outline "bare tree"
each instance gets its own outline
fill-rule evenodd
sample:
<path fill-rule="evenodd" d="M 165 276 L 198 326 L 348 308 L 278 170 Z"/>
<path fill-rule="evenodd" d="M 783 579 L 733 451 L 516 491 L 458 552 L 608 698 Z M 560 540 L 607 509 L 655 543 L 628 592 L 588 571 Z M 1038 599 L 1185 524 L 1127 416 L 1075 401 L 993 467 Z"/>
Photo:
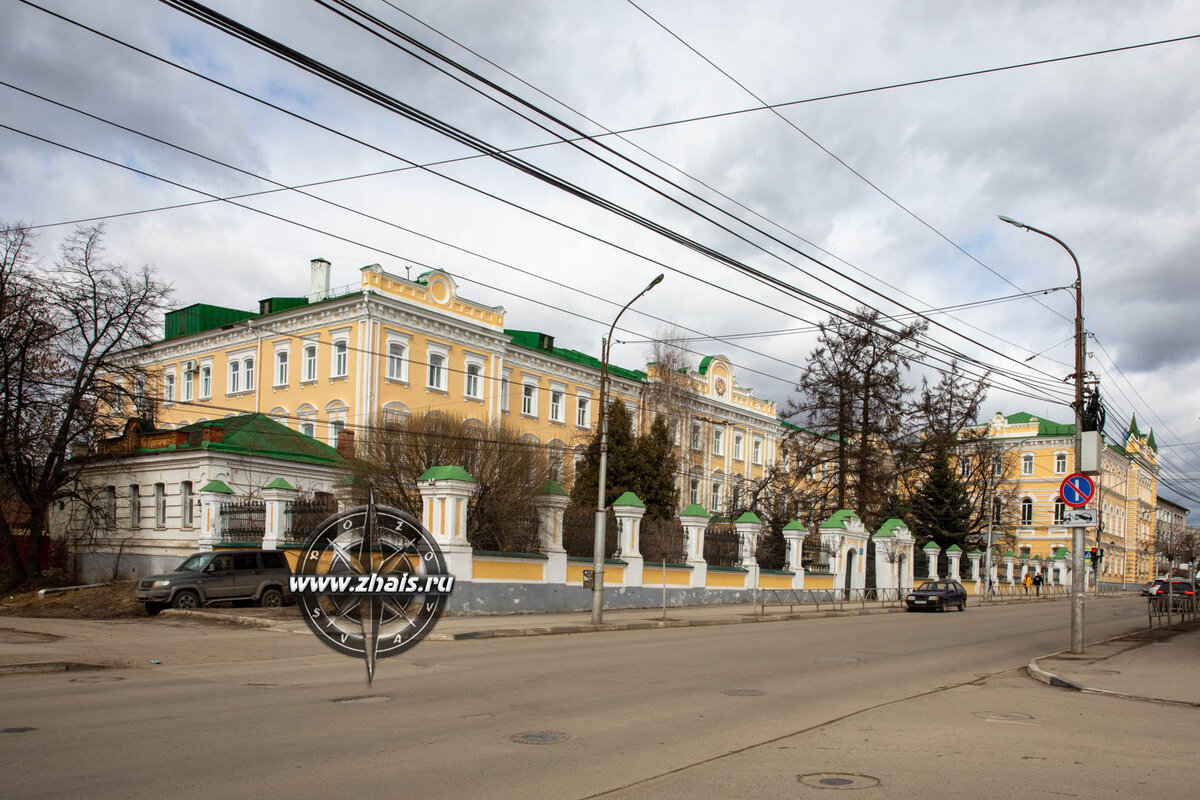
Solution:
<path fill-rule="evenodd" d="M 537 550 L 537 523 L 533 500 L 550 476 L 547 454 L 539 444 L 523 440 L 518 432 L 500 423 L 487 426 L 436 412 L 386 424 L 367 435 L 354 472 L 360 483 L 373 482 L 378 499 L 421 518 L 422 505 L 416 481 L 427 469 L 437 466 L 462 466 L 479 485 L 468 506 L 468 536 L 474 546 L 485 550 L 528 552 Z"/>
<path fill-rule="evenodd" d="M 147 390 L 150 378 L 131 351 L 154 340 L 169 291 L 148 266 L 134 269 L 104 258 L 101 227 L 78 228 L 62 243 L 56 264 L 47 270 L 38 267 L 29 230 L 21 226 L 0 226 L 0 382 L 0 476 L 5 492 L 29 510 L 27 549 L 22 559 L 7 512 L 0 512 L 0 544 L 7 558 L 6 584 L 13 585 L 37 574 L 50 504 L 70 497 L 79 465 L 69 459 L 71 450 L 119 423 L 119 414 L 128 409 L 152 415 L 154 393 Z"/>

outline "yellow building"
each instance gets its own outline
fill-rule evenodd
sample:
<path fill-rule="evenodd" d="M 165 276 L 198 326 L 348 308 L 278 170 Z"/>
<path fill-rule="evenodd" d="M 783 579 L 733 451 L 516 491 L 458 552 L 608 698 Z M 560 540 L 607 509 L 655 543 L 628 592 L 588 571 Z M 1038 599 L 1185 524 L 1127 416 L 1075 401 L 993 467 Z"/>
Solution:
<path fill-rule="evenodd" d="M 1074 471 L 1074 424 L 1059 424 L 1023 412 L 1006 416 L 997 413 L 988 423 L 988 437 L 1003 443 L 1004 459 L 1011 462 L 998 493 L 1014 506 L 1005 518 L 1012 521 L 1018 546 L 1018 556 L 1048 558 L 1060 547 L 1071 548 L 1072 531 L 1061 523 L 1067 507 L 1058 494 L 1063 480 Z M 1085 529 L 1085 546 L 1104 549 L 1099 575 L 1101 581 L 1132 583 L 1149 581 L 1153 564 L 1152 546 L 1157 494 L 1158 457 L 1153 432 L 1142 436 L 1134 418 L 1121 446 L 1110 445 L 1102 449 L 1101 473 L 1095 477 L 1098 498 L 1088 506 L 1100 511 L 1101 528 L 1097 544 L 1097 528 Z"/>
<path fill-rule="evenodd" d="M 378 264 L 361 268 L 360 286 L 340 292 L 329 291 L 330 262 L 314 259 L 308 295 L 262 299 L 257 313 L 201 303 L 168 313 L 163 339 L 140 354 L 154 371 L 161 371 L 159 424 L 177 426 L 252 412 L 264 413 L 295 430 L 336 446 L 341 431 L 366 431 L 388 419 L 440 411 L 484 424 L 503 422 L 517 429 L 527 441 L 548 447 L 560 480 L 569 486 L 576 458 L 596 427 L 600 361 L 584 353 L 555 346 L 553 335 L 506 328 L 505 310 L 461 297 L 452 275 L 436 269 L 411 280 L 387 273 Z M 709 356 L 683 377 L 690 392 L 684 408 L 666 409 L 680 450 L 680 508 L 697 501 L 716 513 L 727 507 L 743 480 L 760 478 L 776 457 L 783 432 L 773 403 L 759 399 L 737 383 L 732 365 L 723 356 Z M 640 432 L 648 430 L 656 410 L 648 408 L 649 389 L 660 379 L 653 364 L 645 371 L 611 367 L 610 396 L 627 404 Z"/>

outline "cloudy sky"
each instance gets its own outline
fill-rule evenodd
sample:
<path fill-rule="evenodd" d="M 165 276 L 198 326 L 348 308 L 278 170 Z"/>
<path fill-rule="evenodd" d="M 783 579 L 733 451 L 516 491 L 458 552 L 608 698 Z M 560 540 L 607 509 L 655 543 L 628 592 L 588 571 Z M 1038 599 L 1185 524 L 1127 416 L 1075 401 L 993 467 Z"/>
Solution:
<path fill-rule="evenodd" d="M 213 0 L 213 9 L 380 94 L 373 103 L 157 1 L 0 0 L 0 220 L 39 226 L 39 249 L 50 258 L 69 221 L 106 216 L 112 258 L 155 265 L 181 307 L 197 301 L 252 309 L 263 296 L 306 294 L 310 258 L 329 258 L 335 286 L 357 283 L 359 267 L 376 262 L 398 275 L 437 266 L 455 274 L 466 297 L 507 308 L 508 326 L 552 332 L 560 345 L 594 353 L 616 310 L 660 272 L 667 278 L 623 318 L 613 361 L 637 367 L 648 357 L 647 340 L 670 323 L 695 354 L 724 353 L 737 365 L 740 383 L 783 405 L 814 341 L 809 327 L 835 310 L 868 305 L 904 322 L 912 310 L 958 308 L 936 314 L 914 382 L 954 357 L 995 371 L 986 411 L 1028 412 L 1069 423 L 1073 264 L 1057 243 L 998 221 L 1002 213 L 1059 236 L 1082 264 L 1089 359 L 1110 409 L 1108 434 L 1119 437 L 1133 413 L 1160 443 L 1167 496 L 1200 496 L 1199 354 L 1194 333 L 1200 245 L 1200 38 L 1076 58 L 1067 57 L 1200 35 L 1200 3 L 1125 0 L 1062 2 L 723 2 L 719 0 L 462 1 L 360 0 L 351 4 L 452 60 L 441 62 L 343 8 L 336 2 Z M 480 152 L 467 137 L 719 254 L 714 258 Z M 522 106 L 480 81 L 483 77 L 534 107 Z M 402 105 L 428 116 L 429 126 L 398 113 Z M 598 138 L 571 146 L 572 130 Z M 462 133 L 457 142 L 431 125 Z"/>

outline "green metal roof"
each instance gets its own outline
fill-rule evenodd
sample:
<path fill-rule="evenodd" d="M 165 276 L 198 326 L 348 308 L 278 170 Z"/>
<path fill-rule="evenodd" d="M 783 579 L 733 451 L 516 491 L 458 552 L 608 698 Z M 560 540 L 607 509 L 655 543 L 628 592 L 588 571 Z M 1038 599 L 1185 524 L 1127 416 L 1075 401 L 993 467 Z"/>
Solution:
<path fill-rule="evenodd" d="M 762 520 L 758 515 L 751 511 L 747 511 L 737 518 L 736 523 L 745 523 L 762 524 Z"/>
<path fill-rule="evenodd" d="M 547 480 L 539 490 L 538 494 L 547 495 L 553 495 L 566 496 L 567 492 L 563 488 L 556 480 Z"/>
<path fill-rule="evenodd" d="M 276 489 L 295 490 L 295 487 L 283 478 L 279 477 L 274 479 L 263 487 L 265 489 Z"/>
<path fill-rule="evenodd" d="M 254 413 L 186 425 L 174 430 L 187 434 L 187 443 L 160 448 L 142 448 L 136 453 L 167 452 L 199 449 L 313 464 L 322 464 L 343 469 L 347 464 L 334 448 L 282 425 L 266 415 Z M 203 442 L 204 428 L 221 428 L 222 442 Z"/>
<path fill-rule="evenodd" d="M 1046 419 L 1038 418 L 1038 436 L 1073 436 L 1075 432 L 1075 424 L 1060 424 Z M 1011 424 L 1027 424 L 1034 420 L 1034 416 L 1026 412 L 1017 412 L 1004 418 Z"/>
<path fill-rule="evenodd" d="M 165 313 L 164 322 L 164 339 L 169 339 L 218 328 L 258 316 L 255 312 L 251 312 L 219 306 L 199 303 Z"/>
<path fill-rule="evenodd" d="M 936 550 L 940 550 L 940 548 L 935 542 L 931 541 L 921 549 L 925 551 Z"/>
<path fill-rule="evenodd" d="M 684 509 L 680 516 L 697 517 L 709 517 L 707 511 L 699 504 L 693 503 Z"/>
<path fill-rule="evenodd" d="M 962 548 L 955 543 L 946 549 L 946 552 L 962 552 Z"/>
<path fill-rule="evenodd" d="M 843 509 L 836 512 L 820 525 L 821 529 L 830 528 L 836 528 L 845 527 L 848 520 L 852 518 L 857 519 L 857 515 L 854 511 L 847 509 Z"/>
<path fill-rule="evenodd" d="M 896 536 L 896 528 L 907 528 L 906 524 L 903 520 L 896 518 L 891 518 L 884 522 L 876 535 L 883 537 Z"/>
<path fill-rule="evenodd" d="M 232 489 L 222 481 L 214 479 L 203 486 L 200 490 L 202 492 L 209 492 L 233 495 Z"/>
<path fill-rule="evenodd" d="M 706 374 L 709 367 L 714 357 L 713 355 L 703 357 L 701 361 L 698 369 L 698 373 L 702 375 Z"/>
<path fill-rule="evenodd" d="M 631 491 L 626 491 L 617 498 L 613 503 L 613 507 L 632 507 L 645 508 L 645 505 L 637 495 Z"/>
<path fill-rule="evenodd" d="M 1056 559 L 1069 557 L 1069 550 L 1065 547 L 1058 547 L 1054 552 L 1053 557 Z"/>
<path fill-rule="evenodd" d="M 475 480 L 463 467 L 454 465 L 455 466 L 434 466 L 425 471 L 417 480 L 421 481 L 452 480 L 475 483 Z"/>
<path fill-rule="evenodd" d="M 798 520 L 792 520 L 786 524 L 782 529 L 786 531 L 791 530 L 806 530 L 805 526 Z"/>
<path fill-rule="evenodd" d="M 512 343 L 521 347 L 550 355 L 574 363 L 589 367 L 598 371 L 602 368 L 601 360 L 578 351 L 554 346 L 552 336 L 535 331 L 528 331 L 505 329 L 504 334 L 509 336 Z M 619 367 L 609 363 L 608 370 L 610 374 L 639 382 L 646 382 L 646 372 Z"/>

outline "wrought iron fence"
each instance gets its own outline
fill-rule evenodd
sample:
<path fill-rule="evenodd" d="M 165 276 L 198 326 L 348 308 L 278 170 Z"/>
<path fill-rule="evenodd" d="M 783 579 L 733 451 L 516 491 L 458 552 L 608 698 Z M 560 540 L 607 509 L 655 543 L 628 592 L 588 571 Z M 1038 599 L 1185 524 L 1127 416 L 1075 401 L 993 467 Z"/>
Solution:
<path fill-rule="evenodd" d="M 569 556 L 592 557 L 594 553 L 595 529 L 595 510 L 568 508 L 564 514 L 563 525 L 563 545 Z M 607 514 L 606 531 L 605 558 L 611 558 L 617 549 L 618 535 L 615 513 L 610 509 Z"/>
<path fill-rule="evenodd" d="M 705 531 L 704 550 L 704 558 L 709 565 L 730 567 L 739 566 L 741 562 L 740 543 L 740 538 L 733 523 L 710 522 Z"/>
<path fill-rule="evenodd" d="M 677 563 L 686 561 L 686 551 L 683 526 L 677 518 L 666 520 L 642 520 L 640 550 L 645 561 Z"/>
<path fill-rule="evenodd" d="M 265 531 L 265 502 L 257 500 L 246 499 L 222 502 L 220 506 L 221 524 L 219 538 L 222 543 L 235 544 L 261 544 Z"/>
<path fill-rule="evenodd" d="M 338 508 L 336 500 L 332 497 L 318 496 L 310 499 L 301 499 L 288 503 L 285 507 L 282 524 L 282 544 L 288 546 L 302 545 L 324 520 L 336 513 Z"/>

